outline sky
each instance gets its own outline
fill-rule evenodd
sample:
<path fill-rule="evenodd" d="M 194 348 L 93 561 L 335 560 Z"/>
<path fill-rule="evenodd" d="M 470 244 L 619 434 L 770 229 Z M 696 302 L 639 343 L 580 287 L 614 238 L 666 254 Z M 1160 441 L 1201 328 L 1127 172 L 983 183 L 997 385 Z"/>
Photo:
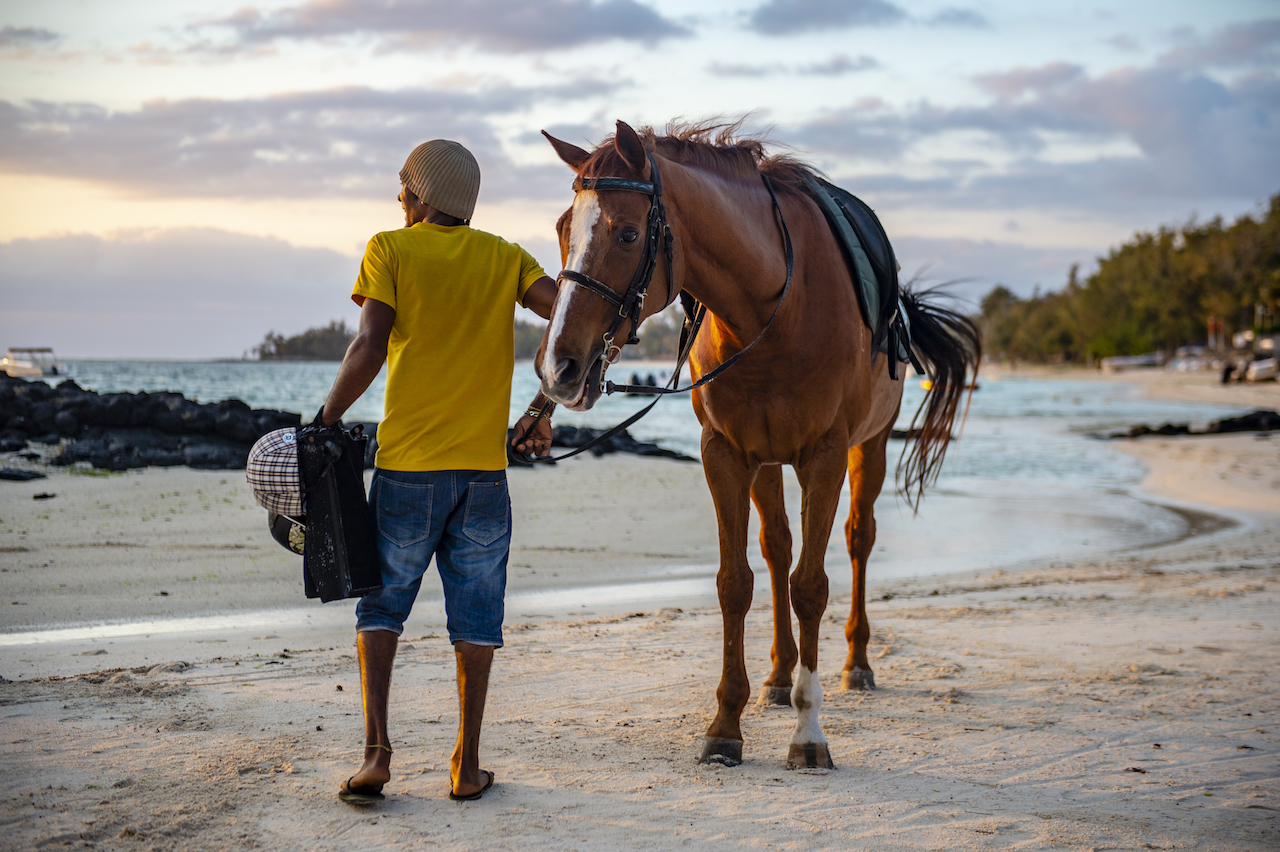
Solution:
<path fill-rule="evenodd" d="M 209 0 L 0 0 L 0 346 L 52 345 L 63 357 L 238 358 L 272 330 L 287 334 L 359 314 L 348 297 L 368 237 L 402 224 L 397 173 L 410 149 L 429 138 L 456 138 L 475 152 L 484 176 L 473 225 L 522 244 L 554 275 L 559 266 L 553 223 L 571 203 L 570 176 L 538 131 L 592 148 L 622 119 L 635 126 L 746 116 L 746 129 L 811 163 L 877 209 L 909 279 L 959 281 L 955 294 L 973 301 L 999 282 L 1024 295 L 1062 287 L 1072 263 L 1087 271 L 1137 230 L 1251 213 L 1280 189 L 1280 2 L 1270 0 L 1064 2 L 859 0 L 298 0 L 220 3 Z"/>

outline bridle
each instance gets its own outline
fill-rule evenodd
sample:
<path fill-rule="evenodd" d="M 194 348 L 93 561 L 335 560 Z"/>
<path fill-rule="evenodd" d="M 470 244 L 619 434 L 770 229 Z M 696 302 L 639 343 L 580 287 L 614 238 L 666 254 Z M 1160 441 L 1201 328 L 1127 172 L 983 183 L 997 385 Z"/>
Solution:
<path fill-rule="evenodd" d="M 573 185 L 575 193 L 590 190 L 614 190 L 640 193 L 649 196 L 650 206 L 641 258 L 627 290 L 620 295 L 606 284 L 584 273 L 567 269 L 561 271 L 556 281 L 567 280 L 579 285 L 617 306 L 618 312 L 603 337 L 601 384 L 604 391 L 604 373 L 622 349 L 615 342 L 615 337 L 624 321 L 630 318 L 632 323 L 625 344 L 637 344 L 643 304 L 657 266 L 660 242 L 665 250 L 667 292 L 664 307 L 669 306 L 675 297 L 673 265 L 673 239 L 662 198 L 662 184 L 657 162 L 651 152 L 646 152 L 651 170 L 652 182 L 635 181 L 618 177 L 576 178 Z"/>
<path fill-rule="evenodd" d="M 677 387 L 683 366 L 692 350 L 696 336 L 707 313 L 706 306 L 682 292 L 686 316 L 676 364 L 667 388 L 605 382 L 605 373 L 622 349 L 615 344 L 615 334 L 629 317 L 632 322 L 626 345 L 637 343 L 641 309 L 657 265 L 659 242 L 664 244 L 667 273 L 667 296 L 664 308 L 672 303 L 677 295 L 673 271 L 673 239 L 663 203 L 660 173 L 652 152 L 646 152 L 651 167 L 652 183 L 613 177 L 579 178 L 574 181 L 575 192 L 586 190 L 615 190 L 648 194 L 650 201 L 647 231 L 641 260 L 625 293 L 620 295 L 598 279 L 573 270 L 562 270 L 557 279 L 572 281 L 618 307 L 618 313 L 603 336 L 604 349 L 601 355 L 600 392 L 655 395 L 654 401 L 612 428 L 572 451 L 556 457 L 536 457 L 519 461 L 552 463 L 581 453 L 616 435 L 647 414 L 664 395 L 687 392 L 703 387 L 721 375 L 759 343 L 769 330 L 789 292 L 794 276 L 794 250 L 789 230 L 770 177 L 762 173 L 761 177 L 769 193 L 783 239 L 786 270 L 784 285 L 770 317 L 754 340 L 689 386 Z M 521 439 L 527 437 L 553 406 L 548 400 Z"/>

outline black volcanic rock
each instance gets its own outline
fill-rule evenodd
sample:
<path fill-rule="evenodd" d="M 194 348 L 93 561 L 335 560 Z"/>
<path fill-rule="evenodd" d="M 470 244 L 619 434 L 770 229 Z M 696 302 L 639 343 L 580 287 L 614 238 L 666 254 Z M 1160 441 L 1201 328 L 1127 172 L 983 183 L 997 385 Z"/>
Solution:
<path fill-rule="evenodd" d="M 295 428 L 302 424 L 299 413 L 255 409 L 236 399 L 202 405 L 173 392 L 96 394 L 67 379 L 53 389 L 43 382 L 0 377 L 0 453 L 22 450 L 29 441 L 51 444 L 64 443 L 62 452 L 50 460 L 54 465 L 68 465 L 83 461 L 101 469 L 120 470 L 149 466 L 187 466 L 206 469 L 244 469 L 250 447 L 264 433 L 281 428 Z"/>

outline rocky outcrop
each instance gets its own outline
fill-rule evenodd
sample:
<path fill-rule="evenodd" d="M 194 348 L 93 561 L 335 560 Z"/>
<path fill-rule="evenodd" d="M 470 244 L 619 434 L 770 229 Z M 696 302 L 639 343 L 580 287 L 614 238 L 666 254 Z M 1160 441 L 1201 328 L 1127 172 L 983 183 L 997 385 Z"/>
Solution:
<path fill-rule="evenodd" d="M 70 379 L 54 387 L 39 381 L 6 378 L 0 381 L 0 451 L 22 450 L 29 443 L 62 444 L 62 451 L 49 460 L 56 465 L 67 465 L 84 460 L 101 469 L 120 470 L 149 466 L 185 466 L 210 469 L 243 469 L 251 445 L 263 434 L 275 429 L 300 426 L 300 414 L 253 408 L 237 399 L 202 405 L 174 392 L 100 394 L 83 389 Z"/>
<path fill-rule="evenodd" d="M 1137 438 L 1147 435 L 1168 436 L 1223 434 L 1239 432 L 1266 432 L 1280 430 L 1280 413 L 1274 410 L 1259 409 L 1247 414 L 1212 422 L 1203 430 L 1192 430 L 1189 424 L 1178 424 L 1168 423 L 1155 427 L 1140 424 L 1123 431 L 1093 436 L 1105 439 Z"/>
<path fill-rule="evenodd" d="M 684 461 L 698 461 L 693 457 L 662 447 L 655 443 L 637 441 L 625 429 L 594 446 L 586 451 L 597 457 L 619 452 L 645 456 L 667 458 Z M 552 429 L 552 455 L 560 455 L 562 450 L 576 449 L 585 445 L 609 430 L 603 429 L 594 429 L 586 427 L 559 426 Z M 531 461 L 509 450 L 508 459 L 513 467 L 528 467 L 535 463 L 554 464 L 551 459 Z M 509 445 L 514 434 L 514 430 L 508 430 L 507 440 Z"/>
<path fill-rule="evenodd" d="M 69 379 L 53 387 L 43 382 L 9 378 L 0 373 L 0 452 L 23 451 L 29 442 L 61 446 L 61 451 L 46 459 L 55 466 L 87 462 L 96 468 L 118 471 L 149 466 L 183 466 L 206 469 L 244 469 L 252 444 L 267 431 L 301 426 L 301 414 L 253 408 L 236 398 L 203 405 L 172 391 L 100 394 L 83 389 Z M 686 460 L 695 460 L 655 444 L 637 441 L 624 431 L 589 450 L 597 456 L 618 452 Z M 554 448 L 578 448 L 605 431 L 561 425 L 553 430 Z M 376 423 L 363 423 L 368 438 L 365 467 L 372 469 L 377 448 Z M 347 429 L 357 424 L 343 423 Z M 513 465 L 523 462 L 513 457 Z"/>

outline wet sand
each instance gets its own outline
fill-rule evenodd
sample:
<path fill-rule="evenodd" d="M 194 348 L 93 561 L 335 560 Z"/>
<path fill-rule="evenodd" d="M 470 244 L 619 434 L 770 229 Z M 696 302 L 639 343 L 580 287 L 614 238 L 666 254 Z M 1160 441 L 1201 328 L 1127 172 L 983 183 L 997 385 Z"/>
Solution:
<path fill-rule="evenodd" d="M 0 561 L 5 635 L 53 623 L 230 611 L 231 622 L 140 635 L 2 644 L 0 818 L 12 848 L 171 849 L 682 848 L 712 845 L 789 849 L 1275 849 L 1280 807 L 1280 700 L 1274 686 L 1280 643 L 1280 438 L 1232 436 L 1116 442 L 1152 468 L 1143 486 L 1153 497 L 1234 522 L 1175 544 L 966 577 L 873 584 L 871 653 L 881 689 L 868 694 L 838 691 L 848 596 L 834 598 L 823 625 L 820 668 L 826 699 L 822 716 L 837 770 L 786 772 L 784 765 L 793 712 L 750 706 L 744 719 L 746 763 L 735 769 L 696 766 L 699 739 L 713 712 L 720 657 L 719 614 L 696 598 L 636 607 L 605 595 L 571 615 L 558 584 L 589 585 L 605 576 L 679 579 L 689 566 L 715 562 L 714 522 L 698 466 L 634 459 L 537 471 L 536 501 L 512 494 L 529 535 L 514 553 L 507 647 L 496 658 L 483 761 L 499 781 L 480 803 L 449 803 L 447 761 L 457 723 L 452 655 L 430 611 L 407 632 L 393 686 L 394 775 L 385 804 L 361 811 L 336 801 L 336 784 L 354 770 L 363 737 L 348 604 L 285 610 L 253 622 L 245 613 L 296 605 L 298 563 L 269 540 L 236 475 L 173 470 L 108 477 L 62 475 L 0 491 Z M 748 667 L 756 687 L 768 671 L 769 604 L 759 595 L 748 622 Z M 626 510 L 615 501 L 623 483 L 646 497 Z M 60 495 L 39 502 L 21 489 Z"/>

